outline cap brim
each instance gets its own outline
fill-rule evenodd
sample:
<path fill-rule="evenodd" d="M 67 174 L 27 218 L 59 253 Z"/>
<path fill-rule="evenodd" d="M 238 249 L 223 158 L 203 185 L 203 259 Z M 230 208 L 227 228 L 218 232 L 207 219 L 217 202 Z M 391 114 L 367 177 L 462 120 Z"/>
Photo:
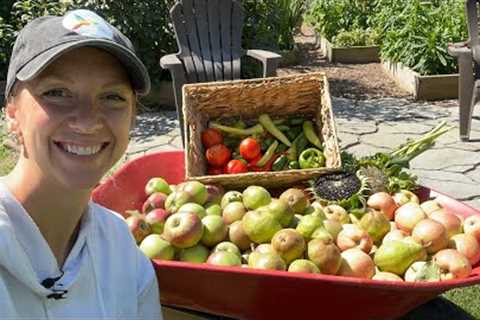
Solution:
<path fill-rule="evenodd" d="M 139 95 L 145 95 L 149 93 L 150 89 L 150 80 L 147 69 L 144 65 L 136 56 L 133 52 L 107 39 L 86 39 L 82 40 L 64 43 L 54 47 L 40 54 L 26 64 L 17 74 L 17 79 L 24 81 L 31 80 L 41 73 L 45 68 L 57 58 L 66 52 L 81 47 L 94 47 L 103 49 L 114 55 L 123 65 L 126 69 L 129 75 L 135 90 Z"/>

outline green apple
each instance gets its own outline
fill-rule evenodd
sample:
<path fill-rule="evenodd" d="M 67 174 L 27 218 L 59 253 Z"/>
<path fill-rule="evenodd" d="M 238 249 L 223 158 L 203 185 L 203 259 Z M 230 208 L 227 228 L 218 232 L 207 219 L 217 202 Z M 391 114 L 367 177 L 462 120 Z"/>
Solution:
<path fill-rule="evenodd" d="M 223 251 L 228 251 L 236 254 L 239 256 L 241 256 L 241 252 L 239 248 L 233 243 L 228 241 L 222 241 L 216 245 L 212 251 L 212 252 Z"/>
<path fill-rule="evenodd" d="M 306 245 L 305 241 L 303 237 L 299 232 L 294 229 L 282 229 L 275 234 L 271 240 L 271 244 L 275 252 L 288 264 L 292 261 L 301 257 L 306 249 Z"/>
<path fill-rule="evenodd" d="M 169 260 L 173 260 L 175 254 L 175 250 L 173 246 L 166 240 L 162 238 L 159 234 L 150 234 L 141 242 L 139 248 L 148 258 L 152 259 Z"/>
<path fill-rule="evenodd" d="M 293 210 L 286 201 L 279 199 L 274 198 L 271 201 L 267 206 L 268 210 L 277 218 L 282 226 L 282 227 L 286 227 L 290 225 L 291 221 L 293 220 L 294 212 Z"/>
<path fill-rule="evenodd" d="M 189 181 L 179 187 L 177 187 L 177 191 L 183 191 L 188 193 L 191 197 L 191 201 L 196 203 L 200 205 L 204 205 L 207 201 L 208 197 L 208 194 L 206 186 L 200 182 L 196 181 Z"/>
<path fill-rule="evenodd" d="M 209 215 L 202 218 L 202 223 L 204 226 L 204 231 L 203 235 L 201 239 L 201 243 L 208 247 L 211 247 L 226 239 L 228 231 L 227 227 L 223 220 L 220 216 Z"/>
<path fill-rule="evenodd" d="M 309 240 L 316 229 L 322 226 L 323 226 L 323 220 L 321 216 L 313 214 L 309 214 L 302 217 L 296 228 L 297 231 L 307 240 Z"/>
<path fill-rule="evenodd" d="M 209 264 L 221 266 L 241 266 L 241 258 L 237 254 L 227 251 L 216 251 L 218 252 L 214 252 L 208 257 L 207 262 Z"/>
<path fill-rule="evenodd" d="M 288 271 L 291 272 L 314 273 L 320 273 L 320 271 L 318 267 L 311 261 L 306 259 L 298 259 L 291 262 L 288 268 Z"/>
<path fill-rule="evenodd" d="M 168 217 L 164 226 L 163 237 L 177 248 L 186 248 L 191 247 L 197 244 L 203 236 L 204 228 L 199 216 L 193 213 L 183 212 L 181 213 L 175 213 Z"/>
<path fill-rule="evenodd" d="M 227 191 L 223 196 L 221 201 L 221 205 L 222 209 L 226 207 L 226 205 L 232 202 L 243 202 L 242 193 L 238 191 Z"/>
<path fill-rule="evenodd" d="M 333 275 L 337 273 L 340 268 L 342 260 L 340 249 L 337 247 L 333 241 L 316 238 L 308 242 L 307 247 L 307 255 L 308 259 L 314 263 L 320 270 L 324 274 L 329 274 Z"/>
<path fill-rule="evenodd" d="M 290 188 L 285 191 L 280 195 L 280 199 L 285 200 L 294 211 L 296 213 L 300 214 L 304 214 L 305 209 L 310 205 L 310 202 L 308 196 L 303 192 L 305 191 L 295 188 Z"/>
<path fill-rule="evenodd" d="M 155 192 L 161 192 L 167 195 L 169 195 L 172 191 L 169 184 L 166 181 L 166 180 L 161 177 L 156 177 L 149 179 L 145 187 L 145 192 L 148 196 Z"/>
<path fill-rule="evenodd" d="M 243 228 L 242 221 L 240 220 L 236 221 L 229 226 L 228 231 L 228 239 L 233 243 L 239 248 L 242 250 L 246 250 L 249 249 L 252 243 L 251 239 L 248 236 L 245 232 Z"/>
<path fill-rule="evenodd" d="M 259 244 L 267 242 L 270 242 L 274 234 L 281 229 L 282 229 L 281 225 L 275 217 L 267 211 L 248 211 L 242 219 L 242 225 L 245 232 L 250 239 L 254 242 Z"/>
<path fill-rule="evenodd" d="M 181 261 L 195 263 L 205 263 L 210 253 L 208 249 L 204 246 L 200 244 L 198 244 L 192 247 L 181 249 L 179 253 L 179 260 Z"/>
<path fill-rule="evenodd" d="M 249 258 L 249 267 L 260 269 L 279 270 L 286 271 L 286 264 L 284 260 L 278 254 L 274 253 L 260 253 L 256 252 L 249 255 L 253 258 Z"/>
<path fill-rule="evenodd" d="M 243 198 L 243 203 L 247 209 L 252 210 L 268 205 L 271 201 L 271 196 L 269 192 L 264 188 L 260 186 L 249 186 L 244 190 L 242 194 Z"/>
<path fill-rule="evenodd" d="M 202 219 L 207 215 L 206 211 L 203 206 L 193 202 L 190 202 L 183 205 L 179 208 L 177 212 L 189 212 L 194 213 L 198 215 L 200 219 Z"/>
<path fill-rule="evenodd" d="M 236 221 L 241 220 L 247 211 L 245 207 L 242 202 L 231 202 L 226 205 L 223 210 L 222 215 L 224 222 L 228 225 L 229 225 Z"/>
<path fill-rule="evenodd" d="M 207 215 L 214 215 L 221 216 L 222 214 L 222 209 L 220 205 L 215 203 L 209 203 L 205 205 L 205 210 Z"/>
<path fill-rule="evenodd" d="M 182 206 L 187 203 L 191 202 L 191 195 L 188 193 L 184 191 L 174 191 L 168 195 L 165 201 L 165 209 L 170 213 L 177 213 L 181 206 Z"/>

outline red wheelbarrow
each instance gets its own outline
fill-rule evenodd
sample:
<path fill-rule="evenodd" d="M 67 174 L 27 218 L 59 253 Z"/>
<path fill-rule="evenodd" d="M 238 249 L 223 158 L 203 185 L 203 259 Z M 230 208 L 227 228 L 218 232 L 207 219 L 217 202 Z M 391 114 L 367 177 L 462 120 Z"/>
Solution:
<path fill-rule="evenodd" d="M 239 267 L 221 267 L 204 264 L 194 264 L 182 262 L 153 260 L 160 287 L 162 304 L 191 310 L 240 319 L 324 319 L 394 319 L 450 289 L 468 286 L 480 283 L 480 263 L 475 266 L 470 277 L 463 279 L 438 282 L 421 282 L 415 283 L 382 281 L 316 274 L 305 274 L 243 268 Z M 124 215 L 125 210 L 140 209 L 145 197 L 144 186 L 151 177 L 161 176 L 174 185 L 184 180 L 184 151 L 164 151 L 147 155 L 130 161 L 94 190 L 92 197 L 94 201 Z M 434 196 L 448 211 L 467 216 L 480 213 L 476 210 L 445 195 L 439 194 L 427 188 L 422 188 L 418 195 L 424 200 Z"/>

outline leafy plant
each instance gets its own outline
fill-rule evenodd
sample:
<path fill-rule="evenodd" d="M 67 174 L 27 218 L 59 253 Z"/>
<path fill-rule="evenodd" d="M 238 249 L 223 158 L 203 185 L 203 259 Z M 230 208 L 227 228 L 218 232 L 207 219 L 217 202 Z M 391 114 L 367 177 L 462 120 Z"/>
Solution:
<path fill-rule="evenodd" d="M 375 46 L 378 42 L 378 35 L 376 31 L 371 29 L 364 30 L 362 29 L 354 29 L 351 31 L 342 31 L 332 38 L 332 43 L 336 46 L 341 47 L 364 46 Z"/>

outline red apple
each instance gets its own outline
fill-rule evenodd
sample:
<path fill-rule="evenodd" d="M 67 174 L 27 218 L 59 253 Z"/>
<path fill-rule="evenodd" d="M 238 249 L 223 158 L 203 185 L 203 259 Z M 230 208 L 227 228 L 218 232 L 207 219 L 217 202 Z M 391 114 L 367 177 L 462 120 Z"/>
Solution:
<path fill-rule="evenodd" d="M 206 211 L 203 206 L 193 202 L 189 202 L 184 204 L 179 208 L 177 212 L 187 212 L 194 213 L 198 215 L 200 219 L 202 219 L 207 215 Z"/>
<path fill-rule="evenodd" d="M 228 251 L 236 254 L 239 256 L 241 256 L 241 252 L 239 248 L 233 243 L 228 241 L 224 241 L 219 243 L 213 248 L 212 252 L 223 251 Z"/>
<path fill-rule="evenodd" d="M 462 254 L 456 250 L 452 249 L 445 249 L 438 252 L 433 256 L 432 261 L 440 267 L 441 276 L 440 274 L 441 280 L 448 280 L 468 277 L 472 271 L 472 267 L 467 257 Z"/>
<path fill-rule="evenodd" d="M 344 276 L 361 278 L 365 278 L 369 279 L 373 277 L 375 273 L 375 265 L 372 259 L 368 254 L 361 250 L 357 248 L 353 248 L 342 252 L 341 255 L 342 259 L 340 268 L 337 274 Z"/>
<path fill-rule="evenodd" d="M 472 234 L 477 240 L 480 244 L 480 215 L 471 215 L 466 218 L 465 219 L 463 224 L 464 232 L 464 233 L 468 234 Z"/>
<path fill-rule="evenodd" d="M 385 235 L 382 241 L 382 244 L 388 241 L 395 240 L 401 240 L 409 236 L 407 232 L 397 229 L 396 230 L 392 230 Z"/>
<path fill-rule="evenodd" d="M 230 225 L 228 229 L 228 239 L 242 250 L 246 250 L 249 249 L 251 244 L 253 243 L 243 229 L 242 221 L 236 221 Z"/>
<path fill-rule="evenodd" d="M 420 205 L 414 202 L 408 202 L 401 206 L 396 210 L 395 215 L 395 221 L 397 228 L 406 232 L 410 234 L 416 224 L 422 220 L 428 218 L 424 212 L 421 208 Z"/>
<path fill-rule="evenodd" d="M 400 206 L 410 202 L 418 204 L 420 203 L 418 196 L 413 193 L 413 192 L 406 190 L 399 190 L 401 191 L 394 193 L 393 198 L 397 205 Z"/>
<path fill-rule="evenodd" d="M 341 232 L 337 235 L 336 243 L 340 250 L 343 251 L 353 248 L 358 248 L 366 253 L 369 253 L 372 247 L 373 243 L 372 239 L 367 232 L 363 230 L 355 224 L 344 224 Z"/>
<path fill-rule="evenodd" d="M 460 218 L 454 214 L 448 212 L 444 209 L 439 209 L 429 213 L 429 218 L 436 221 L 440 223 L 445 227 L 447 232 L 448 238 L 450 238 L 454 235 L 462 232 L 462 222 Z"/>
<path fill-rule="evenodd" d="M 232 202 L 227 204 L 224 208 L 222 212 L 222 216 L 225 223 L 225 224 L 229 225 L 236 221 L 241 220 L 247 211 L 245 207 L 242 202 Z"/>
<path fill-rule="evenodd" d="M 143 204 L 142 207 L 142 213 L 146 213 L 156 208 L 157 208 L 165 209 L 165 203 L 167 196 L 166 194 L 159 192 L 153 192 L 147 199 Z"/>
<path fill-rule="evenodd" d="M 393 220 L 395 211 L 398 207 L 398 206 L 391 195 L 385 192 L 377 192 L 369 197 L 367 203 L 368 207 L 378 210 L 384 213 L 389 220 Z"/>
<path fill-rule="evenodd" d="M 147 235 L 151 234 L 151 228 L 145 221 L 143 216 L 138 216 L 132 215 L 128 217 L 127 216 L 126 221 L 128 227 L 134 238 L 138 245 Z"/>
<path fill-rule="evenodd" d="M 224 188 L 223 187 L 219 185 L 215 185 L 207 184 L 205 187 L 207 191 L 208 196 L 206 201 L 207 203 L 211 203 L 220 204 L 222 198 L 225 192 Z"/>
<path fill-rule="evenodd" d="M 168 217 L 165 223 L 164 228 L 163 237 L 168 241 L 175 246 L 179 248 L 186 248 L 191 247 L 195 245 L 199 242 L 203 235 L 204 229 L 202 222 L 197 214 L 184 212 L 185 213 L 175 213 Z"/>
<path fill-rule="evenodd" d="M 146 214 L 145 218 L 145 222 L 146 222 L 150 225 L 152 232 L 158 234 L 162 234 L 164 226 L 166 220 L 170 214 L 166 210 L 159 208 L 155 209 L 154 209 Z"/>
<path fill-rule="evenodd" d="M 440 223 L 434 220 L 430 219 L 424 219 L 416 224 L 412 232 L 412 238 L 417 242 L 421 244 L 426 249 L 428 254 L 433 254 L 437 252 L 442 249 L 445 249 L 448 245 L 448 238 L 446 230 L 444 226 Z"/>
<path fill-rule="evenodd" d="M 478 242 L 474 236 L 469 234 L 460 233 L 462 234 L 457 234 L 450 238 L 448 248 L 455 249 L 464 255 L 468 258 L 472 266 L 476 264 L 480 259 L 480 246 Z"/>
<path fill-rule="evenodd" d="M 161 177 L 154 177 L 150 179 L 149 179 L 145 187 L 145 193 L 148 195 L 152 194 L 155 192 L 161 192 L 167 195 L 169 195 L 172 191 L 169 185 L 166 180 Z"/>

